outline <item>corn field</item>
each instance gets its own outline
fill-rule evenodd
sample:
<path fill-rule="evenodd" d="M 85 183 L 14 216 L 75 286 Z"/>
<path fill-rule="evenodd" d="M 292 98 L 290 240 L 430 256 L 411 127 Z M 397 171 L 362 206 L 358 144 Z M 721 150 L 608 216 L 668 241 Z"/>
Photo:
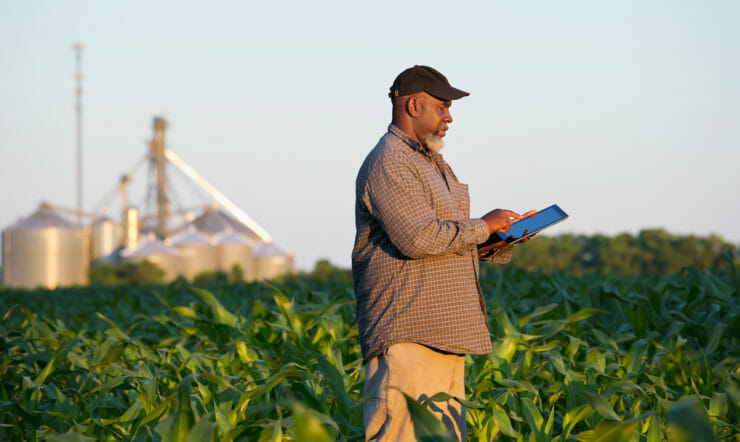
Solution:
<path fill-rule="evenodd" d="M 363 372 L 355 319 L 352 287 L 346 278 L 318 278 L 310 276 L 291 277 L 274 283 L 214 284 L 196 288 L 184 284 L 24 291 L 1 289 L 0 350 L 2 354 L 0 405 L 0 440 L 59 441 L 115 440 L 152 441 L 307 441 L 362 440 Z M 530 273 L 515 269 L 485 268 L 480 281 L 488 303 L 494 353 L 467 357 L 468 440 L 587 441 L 740 440 L 740 277 L 733 268 L 726 272 L 703 272 L 690 267 L 676 275 L 631 277 L 576 276 L 565 273 Z M 408 402 L 419 440 L 447 440 L 423 403 Z M 429 400 L 446 400 L 444 393 Z"/>

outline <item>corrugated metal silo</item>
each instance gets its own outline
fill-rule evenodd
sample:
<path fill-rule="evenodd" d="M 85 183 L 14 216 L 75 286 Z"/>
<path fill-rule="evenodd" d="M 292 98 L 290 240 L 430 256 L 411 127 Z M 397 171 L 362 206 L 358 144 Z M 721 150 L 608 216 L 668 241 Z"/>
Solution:
<path fill-rule="evenodd" d="M 233 231 L 227 231 L 215 237 L 214 242 L 218 249 L 218 270 L 228 273 L 232 270 L 234 265 L 238 265 L 242 270 L 245 281 L 252 281 L 256 279 L 256 264 L 252 252 L 251 242 L 244 236 Z"/>
<path fill-rule="evenodd" d="M 86 229 L 75 226 L 57 213 L 48 204 L 43 204 L 36 212 L 8 227 L 2 234 L 4 283 L 10 287 L 29 288 L 44 287 L 52 289 L 61 286 L 86 285 L 89 281 L 89 235 Z"/>
<path fill-rule="evenodd" d="M 110 257 L 120 246 L 122 242 L 123 229 L 121 225 L 115 222 L 109 218 L 104 216 L 92 222 L 90 226 L 90 247 L 91 251 L 90 255 L 92 261 L 102 258 Z"/>
<path fill-rule="evenodd" d="M 209 238 L 197 230 L 194 225 L 189 225 L 186 229 L 169 239 L 168 243 L 179 251 L 180 259 L 180 270 L 182 275 L 186 278 L 191 281 L 201 272 L 212 271 L 218 270 L 218 248 L 212 244 Z"/>
<path fill-rule="evenodd" d="M 174 248 L 168 246 L 160 240 L 156 238 L 155 234 L 151 233 L 145 237 L 144 241 L 139 241 L 136 247 L 124 249 L 120 254 L 124 259 L 136 262 L 148 261 L 155 264 L 165 272 L 165 281 L 169 282 L 174 280 L 180 273 L 179 252 Z"/>
<path fill-rule="evenodd" d="M 136 247 L 140 233 L 139 230 L 139 225 L 138 210 L 130 206 L 125 212 L 123 230 L 123 246 L 127 248 L 132 248 Z"/>
<path fill-rule="evenodd" d="M 267 243 L 261 242 L 256 245 L 253 251 L 256 263 L 256 267 L 257 279 L 261 280 L 270 279 L 283 274 L 290 273 L 293 269 L 293 257 L 282 250 L 272 243 Z"/>

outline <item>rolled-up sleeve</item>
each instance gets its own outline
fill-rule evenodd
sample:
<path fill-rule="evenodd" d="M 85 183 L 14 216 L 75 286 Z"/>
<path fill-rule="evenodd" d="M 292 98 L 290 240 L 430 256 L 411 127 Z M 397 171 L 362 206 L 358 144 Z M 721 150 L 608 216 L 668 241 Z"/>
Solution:
<path fill-rule="evenodd" d="M 490 261 L 496 263 L 502 264 L 506 264 L 510 262 L 512 253 L 514 246 L 513 244 L 508 244 L 497 248 L 492 254 L 480 259 L 483 261 Z"/>

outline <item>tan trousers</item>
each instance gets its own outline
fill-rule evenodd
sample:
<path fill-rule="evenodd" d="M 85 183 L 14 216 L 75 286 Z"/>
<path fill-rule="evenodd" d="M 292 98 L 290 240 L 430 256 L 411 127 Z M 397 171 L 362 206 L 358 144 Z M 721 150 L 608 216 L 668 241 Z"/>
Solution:
<path fill-rule="evenodd" d="M 445 392 L 459 398 L 465 398 L 464 371 L 464 356 L 441 353 L 421 345 L 410 343 L 400 343 L 391 346 L 384 355 L 372 359 L 366 365 L 365 395 L 374 394 L 364 405 L 365 439 L 381 441 L 416 441 L 413 427 L 404 397 L 398 390 L 390 387 L 397 387 L 414 399 L 423 400 L 439 392 Z M 456 401 L 451 400 L 444 402 L 431 402 L 429 409 L 439 417 L 449 432 L 460 441 L 466 441 L 466 423 L 465 408 Z"/>

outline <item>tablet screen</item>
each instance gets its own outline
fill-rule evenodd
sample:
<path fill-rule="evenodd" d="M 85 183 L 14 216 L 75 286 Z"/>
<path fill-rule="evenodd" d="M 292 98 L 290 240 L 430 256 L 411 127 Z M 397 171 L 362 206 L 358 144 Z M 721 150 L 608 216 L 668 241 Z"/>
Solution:
<path fill-rule="evenodd" d="M 523 238 L 524 232 L 528 231 L 526 236 L 529 236 L 553 225 L 567 218 L 569 216 L 556 204 L 539 211 L 535 216 L 523 219 L 516 222 L 512 223 L 510 230 L 506 232 L 494 232 L 494 235 L 500 240 L 505 240 L 509 243 L 517 242 Z"/>

